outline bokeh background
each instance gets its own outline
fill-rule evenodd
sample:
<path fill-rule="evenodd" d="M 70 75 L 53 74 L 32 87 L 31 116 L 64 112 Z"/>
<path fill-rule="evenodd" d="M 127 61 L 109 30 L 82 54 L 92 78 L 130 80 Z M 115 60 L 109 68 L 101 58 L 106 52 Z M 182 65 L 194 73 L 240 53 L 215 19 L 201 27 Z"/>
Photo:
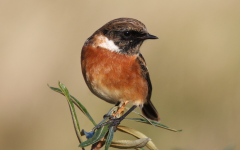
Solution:
<path fill-rule="evenodd" d="M 240 149 L 240 8 L 240 0 L 180 0 L 145 1 L 141 0 L 121 1 L 103 0 L 93 1 L 69 0 L 71 1 L 57 0 L 0 0 L 0 79 L 1 83 L 0 96 L 0 150 L 53 150 L 78 149 L 78 141 L 74 131 L 68 106 L 64 97 L 50 90 L 46 84 L 57 87 L 57 82 L 60 81 L 66 85 L 71 93 L 83 103 L 97 122 L 101 121 L 102 117 L 112 106 L 94 96 L 88 89 L 82 77 L 80 66 L 80 52 L 83 44 L 90 35 L 108 21 L 121 17 L 129 17 L 138 19 L 146 25 L 150 33 L 159 37 L 159 40 L 147 40 L 140 49 L 149 67 L 153 88 L 152 100 L 162 119 L 161 123 L 176 129 L 183 129 L 181 133 L 176 133 L 147 125 L 125 121 L 121 124 L 138 129 L 150 137 L 160 150 L 213 150 Z M 78 110 L 78 115 L 81 127 L 88 131 L 92 129 L 92 124 Z M 135 138 L 116 132 L 114 139 L 133 139 Z M 136 117 L 133 113 L 132 117 Z"/>

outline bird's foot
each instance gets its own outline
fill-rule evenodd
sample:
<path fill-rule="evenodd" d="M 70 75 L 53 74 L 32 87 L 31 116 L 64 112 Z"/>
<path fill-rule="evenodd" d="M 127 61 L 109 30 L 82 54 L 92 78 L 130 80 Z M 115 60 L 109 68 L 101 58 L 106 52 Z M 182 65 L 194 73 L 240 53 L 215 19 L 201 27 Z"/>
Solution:
<path fill-rule="evenodd" d="M 108 128 L 114 127 L 114 133 L 117 129 L 117 126 L 120 124 L 123 119 L 120 117 L 121 118 L 112 119 L 102 124 L 101 124 L 94 128 L 97 129 L 98 129 L 106 125 L 109 125 Z"/>
<path fill-rule="evenodd" d="M 121 118 L 116 118 L 118 119 L 113 119 L 108 122 L 111 122 L 108 128 L 111 129 L 109 128 L 113 127 L 115 133 L 117 129 L 117 127 L 121 122 L 123 119 Z"/>
<path fill-rule="evenodd" d="M 109 119 L 113 119 L 116 118 L 112 115 L 106 114 L 103 116 L 104 120 L 107 116 Z"/>

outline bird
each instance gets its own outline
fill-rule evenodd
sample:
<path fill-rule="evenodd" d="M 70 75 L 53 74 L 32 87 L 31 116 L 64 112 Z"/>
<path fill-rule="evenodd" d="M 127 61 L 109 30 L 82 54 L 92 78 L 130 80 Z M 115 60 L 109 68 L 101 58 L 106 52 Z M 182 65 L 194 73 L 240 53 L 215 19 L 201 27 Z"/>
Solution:
<path fill-rule="evenodd" d="M 140 51 L 140 48 L 144 41 L 148 39 L 158 39 L 158 37 L 150 34 L 144 24 L 136 19 L 130 18 L 118 18 L 108 22 L 92 34 L 84 43 L 81 53 L 81 64 L 83 77 L 88 87 L 92 93 L 101 99 L 109 103 L 117 105 L 121 102 L 129 102 L 134 105 L 124 114 L 119 118 L 111 120 L 113 126 L 117 126 L 126 116 L 138 106 L 139 106 L 144 116 L 149 119 L 155 121 L 160 122 L 160 118 L 156 109 L 151 101 L 152 90 L 152 86 L 148 69 L 144 58 Z"/>

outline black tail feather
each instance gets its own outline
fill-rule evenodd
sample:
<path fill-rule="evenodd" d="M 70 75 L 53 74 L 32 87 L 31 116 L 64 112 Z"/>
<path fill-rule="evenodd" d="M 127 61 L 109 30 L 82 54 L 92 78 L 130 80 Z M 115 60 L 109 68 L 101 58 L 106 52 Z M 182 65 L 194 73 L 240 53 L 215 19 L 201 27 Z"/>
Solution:
<path fill-rule="evenodd" d="M 143 105 L 142 110 L 143 115 L 149 119 L 153 120 L 154 121 L 160 122 L 160 118 L 156 109 L 153 105 L 151 101 L 149 101 Z"/>

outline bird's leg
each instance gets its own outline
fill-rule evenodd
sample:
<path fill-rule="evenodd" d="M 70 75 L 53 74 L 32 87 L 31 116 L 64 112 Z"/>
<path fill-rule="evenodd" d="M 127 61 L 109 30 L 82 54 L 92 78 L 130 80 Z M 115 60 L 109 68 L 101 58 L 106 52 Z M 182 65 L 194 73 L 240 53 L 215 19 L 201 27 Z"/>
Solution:
<path fill-rule="evenodd" d="M 126 101 L 125 102 L 121 102 L 118 106 L 119 108 L 116 113 L 113 113 L 112 116 L 116 117 L 114 118 L 119 118 L 123 113 L 125 109 L 125 106 L 130 102 Z"/>
<path fill-rule="evenodd" d="M 107 118 L 114 119 L 114 116 L 112 115 L 106 114 L 102 117 L 104 118 L 109 117 Z"/>
<path fill-rule="evenodd" d="M 128 111 L 119 118 L 113 119 L 109 121 L 110 123 L 109 128 L 113 126 L 114 126 L 114 133 L 117 129 L 117 127 L 126 116 L 134 110 L 137 106 L 138 105 L 133 105 Z"/>
<path fill-rule="evenodd" d="M 137 105 L 133 105 L 127 112 L 120 117 L 121 118 L 111 119 L 111 120 L 106 122 L 102 124 L 98 127 L 96 128 L 101 128 L 103 126 L 110 124 L 109 127 L 109 128 L 113 126 L 114 126 L 114 131 L 116 131 L 117 127 L 124 118 L 137 107 Z"/>
<path fill-rule="evenodd" d="M 108 118 L 110 119 L 114 119 L 116 116 L 117 115 L 120 113 L 120 108 L 122 112 L 123 111 L 124 111 L 125 106 L 128 104 L 128 101 L 124 101 L 126 102 L 117 102 L 115 105 L 116 108 L 118 106 L 119 107 L 116 113 L 109 114 L 109 113 L 104 115 L 103 118 L 109 117 Z"/>
<path fill-rule="evenodd" d="M 101 128 L 103 126 L 105 126 L 101 124 L 106 123 L 107 120 L 112 119 L 115 117 L 112 115 L 115 111 L 116 113 L 119 108 L 120 107 L 116 106 L 112 108 L 108 111 L 108 113 L 103 116 L 103 120 L 92 129 L 95 130 Z"/>

